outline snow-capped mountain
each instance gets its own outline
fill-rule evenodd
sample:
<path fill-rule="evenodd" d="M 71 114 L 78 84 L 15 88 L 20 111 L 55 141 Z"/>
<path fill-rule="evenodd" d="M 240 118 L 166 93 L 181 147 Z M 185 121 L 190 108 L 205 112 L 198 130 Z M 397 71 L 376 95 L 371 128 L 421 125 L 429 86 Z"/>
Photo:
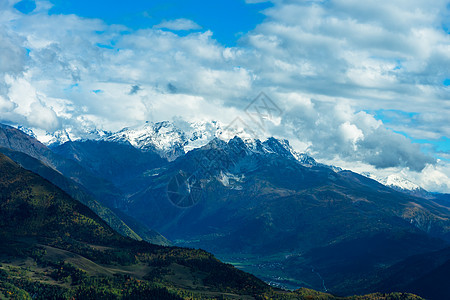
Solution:
<path fill-rule="evenodd" d="M 77 140 L 77 138 L 75 137 L 71 137 L 68 131 L 66 130 L 62 130 L 52 133 L 46 133 L 45 138 L 45 140 L 41 138 L 47 146 L 51 146 L 60 145 L 65 143 L 69 141 Z"/>
<path fill-rule="evenodd" d="M 395 189 L 406 190 L 411 191 L 423 189 L 420 186 L 405 178 L 398 174 L 392 174 L 388 176 L 384 177 L 377 176 L 373 174 L 368 172 L 365 172 L 360 175 L 363 175 L 374 180 L 375 180 L 384 185 Z"/>
<path fill-rule="evenodd" d="M 147 122 L 144 126 L 131 128 L 128 127 L 104 137 L 100 140 L 123 143 L 128 143 L 137 148 L 145 151 L 149 151 L 153 150 L 157 151 L 160 155 L 172 160 L 185 152 L 184 151 L 183 147 L 186 141 L 185 133 L 175 127 L 172 123 L 168 122 L 153 123 Z"/>
<path fill-rule="evenodd" d="M 290 146 L 289 141 L 280 139 L 270 138 L 260 141 L 244 128 L 234 128 L 216 121 L 204 121 L 190 122 L 179 119 L 172 121 L 154 122 L 146 122 L 144 125 L 124 128 L 116 132 L 110 132 L 89 128 L 81 129 L 76 133 L 69 128 L 51 133 L 47 132 L 35 134 L 31 129 L 23 128 L 19 129 L 30 135 L 38 138 L 41 142 L 50 147 L 56 147 L 70 141 L 91 140 L 107 141 L 131 144 L 135 148 L 145 151 L 154 151 L 167 160 L 172 161 L 194 149 L 200 148 L 206 145 L 215 138 L 227 142 L 237 136 L 244 142 L 248 150 L 261 153 L 276 152 L 285 156 L 293 156 L 305 167 L 326 166 L 316 162 L 312 157 L 304 153 L 300 153 L 296 151 Z M 336 172 L 341 171 L 341 169 L 329 166 Z"/>
<path fill-rule="evenodd" d="M 442 249 L 443 245 L 436 237 L 449 237 L 448 209 L 435 202 L 409 196 L 385 187 L 350 171 L 334 172 L 332 167 L 322 165 L 307 155 L 294 151 L 287 141 L 271 137 L 265 140 L 234 138 L 225 142 L 223 131 L 218 124 L 161 122 L 155 124 L 149 123 L 137 128 L 128 128 L 96 139 L 115 142 L 89 141 L 70 142 L 54 148 L 53 152 L 41 145 L 42 151 L 65 159 L 67 176 L 83 184 L 89 192 L 150 228 L 155 228 L 182 246 L 205 249 L 232 257 L 250 254 L 260 256 L 262 262 L 273 261 L 273 253 L 294 253 L 275 262 L 280 270 L 286 270 L 284 279 L 296 274 L 300 279 L 312 277 L 317 282 L 317 274 L 312 272 L 310 266 L 321 262 L 319 272 L 328 276 L 327 284 L 336 280 L 333 276 L 346 272 L 360 284 L 361 273 L 360 268 L 361 261 L 368 262 L 367 282 L 372 278 L 373 270 L 416 254 Z M 187 154 L 168 162 L 150 149 L 168 153 L 175 149 Z M 387 182 L 409 188 L 410 184 L 391 176 Z M 342 249 L 343 256 L 335 256 L 336 250 Z M 30 148 L 29 144 L 24 144 L 19 150 Z M 334 283 L 333 289 L 340 288 L 340 283 Z M 318 280 L 318 287 L 322 286 L 323 280 Z M 10 140 L 4 137 L 5 144 Z M 352 255 L 344 255 L 350 251 Z"/>
<path fill-rule="evenodd" d="M 397 174 L 392 174 L 382 179 L 381 178 L 380 182 L 387 186 L 391 187 L 400 188 L 398 189 L 408 190 L 412 191 L 421 189 L 422 188 L 418 185 L 409 180 L 404 178 Z"/>
<path fill-rule="evenodd" d="M 77 130 L 76 132 L 71 128 L 64 129 L 53 132 L 44 131 L 38 130 L 34 131 L 30 129 L 19 126 L 18 129 L 27 134 L 38 139 L 40 142 L 49 147 L 55 147 L 71 141 L 88 140 L 98 140 L 102 138 L 111 134 L 111 132 L 89 128 L 82 128 Z"/>
<path fill-rule="evenodd" d="M 26 127 L 18 125 L 17 129 L 30 136 L 34 138 L 36 138 L 36 136 L 33 131 L 33 130 L 30 129 Z"/>
<path fill-rule="evenodd" d="M 85 140 L 97 140 L 128 143 L 140 150 L 157 152 L 162 157 L 172 161 L 194 149 L 200 148 L 206 145 L 215 138 L 227 142 L 237 136 L 246 144 L 248 151 L 263 152 L 276 152 L 285 156 L 290 154 L 297 159 L 303 166 L 310 167 L 320 166 L 329 168 L 336 172 L 342 171 L 342 169 L 334 166 L 330 166 L 319 163 L 312 157 L 304 153 L 299 153 L 291 147 L 288 141 L 272 138 L 260 141 L 243 128 L 232 128 L 217 121 L 202 121 L 190 122 L 177 119 L 173 121 L 147 122 L 143 125 L 124 128 L 116 132 L 110 132 L 88 128 L 79 130 L 83 134 L 76 134 L 70 128 L 52 133 L 36 134 L 31 129 L 20 127 L 20 130 L 32 136 L 36 137 L 47 146 L 54 147 L 70 141 Z M 398 174 L 381 177 L 365 172 L 361 174 L 375 180 L 384 185 L 396 190 L 423 197 L 429 193 L 418 185 Z"/>
<path fill-rule="evenodd" d="M 101 140 L 129 143 L 135 147 L 142 150 L 154 150 L 164 157 L 171 161 L 193 149 L 201 147 L 205 145 L 214 138 L 220 136 L 222 129 L 221 125 L 217 122 L 195 122 L 191 123 L 185 122 L 178 122 L 181 124 L 175 124 L 174 122 L 164 121 L 156 123 L 148 122 L 142 126 L 131 128 L 125 128 L 115 133 L 102 137 Z"/>
<path fill-rule="evenodd" d="M 264 152 L 277 152 L 292 155 L 306 166 L 316 166 L 317 164 L 314 159 L 305 154 L 296 152 L 289 144 L 288 140 L 279 140 L 280 144 L 275 150 L 262 143 L 258 140 L 250 137 L 246 130 L 241 128 L 235 129 L 231 129 L 217 121 L 209 121 L 189 122 L 178 120 L 172 122 L 167 121 L 155 123 L 148 122 L 142 126 L 129 128 L 125 128 L 115 133 L 103 136 L 100 140 L 125 143 L 129 143 L 133 146 L 144 151 L 148 150 L 157 152 L 163 157 L 171 161 L 184 154 L 194 149 L 203 147 L 215 138 L 227 142 L 238 135 L 251 151 Z M 267 140 L 270 144 L 271 137 Z"/>
<path fill-rule="evenodd" d="M 405 178 L 400 174 L 393 174 L 383 177 L 377 176 L 368 172 L 365 172 L 360 174 L 377 181 L 382 184 L 395 190 L 406 193 L 416 196 L 425 197 L 430 197 L 429 193 L 424 189 L 415 183 Z"/>

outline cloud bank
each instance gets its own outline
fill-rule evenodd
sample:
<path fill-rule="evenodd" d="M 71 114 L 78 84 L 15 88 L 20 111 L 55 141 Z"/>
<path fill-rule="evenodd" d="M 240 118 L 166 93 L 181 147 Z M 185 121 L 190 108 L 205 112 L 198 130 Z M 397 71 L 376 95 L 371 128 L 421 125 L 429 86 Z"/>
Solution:
<path fill-rule="evenodd" d="M 149 121 L 167 120 L 179 116 L 189 120 L 216 119 L 226 123 L 241 114 L 250 101 L 264 90 L 284 112 L 279 124 L 267 127 L 266 134 L 289 138 L 300 150 L 307 151 L 321 160 L 384 171 L 407 172 L 426 187 L 441 191 L 450 191 L 448 160 L 436 160 L 432 147 L 427 153 L 410 139 L 439 140 L 450 135 L 450 88 L 443 83 L 450 77 L 450 42 L 447 1 L 391 1 L 387 2 L 346 0 L 324 1 L 272 1 L 274 6 L 264 11 L 266 19 L 253 30 L 243 35 L 235 48 L 219 44 L 208 29 L 181 36 L 170 31 L 201 30 L 193 20 L 181 19 L 163 22 L 153 28 L 132 30 L 121 25 L 106 25 L 102 20 L 81 18 L 75 15 L 49 15 L 50 4 L 46 1 L 36 1 L 36 9 L 28 14 L 22 14 L 13 7 L 18 1 L 9 0 L 0 3 L 0 121 L 51 132 L 66 128 L 76 137 L 94 129 L 115 130 Z M 422 174 L 432 174 L 428 182 Z"/>

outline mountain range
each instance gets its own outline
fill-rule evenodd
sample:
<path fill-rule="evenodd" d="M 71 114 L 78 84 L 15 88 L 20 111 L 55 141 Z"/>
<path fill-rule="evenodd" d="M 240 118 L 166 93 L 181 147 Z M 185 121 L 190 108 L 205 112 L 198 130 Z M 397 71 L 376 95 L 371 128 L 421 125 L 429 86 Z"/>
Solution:
<path fill-rule="evenodd" d="M 244 129 L 240 129 L 228 126 L 217 121 L 208 121 L 188 122 L 181 119 L 177 119 L 171 122 L 167 121 L 154 123 L 148 122 L 141 126 L 130 127 L 124 128 L 116 132 L 111 132 L 100 130 L 85 129 L 84 138 L 71 134 L 65 130 L 58 131 L 51 133 L 47 132 L 43 139 L 43 143 L 51 148 L 54 148 L 67 142 L 81 141 L 86 140 L 97 140 L 112 141 L 120 143 L 128 143 L 138 149 L 146 151 L 146 149 L 156 152 L 162 157 L 169 160 L 173 160 L 196 148 L 199 148 L 205 145 L 213 139 L 218 138 L 227 141 L 237 135 L 245 140 L 254 136 Z M 399 191 L 416 194 L 421 197 L 429 193 L 418 185 L 409 180 L 400 174 L 393 174 L 383 177 L 377 176 L 368 172 L 363 172 L 361 174 Z M 313 158 L 304 153 L 298 153 L 291 148 L 290 150 L 297 159 L 305 163 L 309 160 L 313 164 L 317 164 Z M 30 136 L 36 137 L 32 130 L 21 126 L 17 128 Z M 329 166 L 338 169 L 337 167 Z"/>
<path fill-rule="evenodd" d="M 180 127 L 169 121 L 155 124 L 148 123 L 139 128 L 125 129 L 115 133 L 106 133 L 92 140 L 67 141 L 61 144 L 55 142 L 48 148 L 31 137 L 4 126 L 0 141 L 2 145 L 38 159 L 75 183 L 105 208 L 112 212 L 139 236 L 137 223 L 148 230 L 155 229 L 177 245 L 206 249 L 220 258 L 256 275 L 273 285 L 292 288 L 305 287 L 341 295 L 347 295 L 374 292 L 412 291 L 431 299 L 437 299 L 446 292 L 432 278 L 438 274 L 446 274 L 444 266 L 448 263 L 445 253 L 450 241 L 450 214 L 445 195 L 420 196 L 393 189 L 365 176 L 316 162 L 312 157 L 293 151 L 288 141 L 271 138 L 264 141 L 230 136 L 218 122 L 183 123 Z M 416 271 L 424 261 L 432 261 L 424 271 Z M 11 138 L 11 131 L 18 136 Z"/>
<path fill-rule="evenodd" d="M 31 299 L 30 294 L 36 299 L 109 299 L 113 298 L 136 299 L 182 299 L 183 295 L 195 295 L 199 297 L 217 297 L 225 293 L 250 297 L 272 292 L 270 288 L 254 277 L 225 264 L 221 263 L 210 254 L 203 251 L 158 246 L 124 237 L 118 234 L 91 210 L 43 178 L 22 168 L 7 157 L 0 153 L 0 234 L 1 240 L 0 293 L 7 298 Z"/>
<path fill-rule="evenodd" d="M 279 290 L 272 288 L 253 276 L 243 272 L 230 265 L 224 264 L 205 251 L 174 247 L 158 246 L 119 235 L 109 225 L 86 206 L 73 198 L 49 181 L 34 173 L 25 169 L 3 154 L 0 154 L 0 254 L 0 297 L 6 299 L 216 299 L 338 299 L 331 295 L 302 288 L 293 292 Z M 422 299 L 414 295 L 402 293 L 382 294 L 377 293 L 372 295 L 348 297 L 344 299 Z"/>

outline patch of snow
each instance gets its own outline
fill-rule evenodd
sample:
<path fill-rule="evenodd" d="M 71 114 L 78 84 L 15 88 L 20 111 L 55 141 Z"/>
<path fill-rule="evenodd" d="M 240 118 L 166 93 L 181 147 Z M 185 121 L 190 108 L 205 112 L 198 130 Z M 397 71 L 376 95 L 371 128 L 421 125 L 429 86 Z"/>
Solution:
<path fill-rule="evenodd" d="M 17 128 L 17 129 L 30 136 L 34 138 L 36 138 L 36 136 L 32 129 L 27 128 L 19 125 Z"/>
<path fill-rule="evenodd" d="M 222 185 L 226 187 L 230 187 L 239 190 L 243 188 L 238 184 L 244 180 L 245 176 L 243 175 L 238 176 L 227 172 L 225 174 L 222 170 L 219 175 L 216 177 L 218 181 L 222 183 Z"/>

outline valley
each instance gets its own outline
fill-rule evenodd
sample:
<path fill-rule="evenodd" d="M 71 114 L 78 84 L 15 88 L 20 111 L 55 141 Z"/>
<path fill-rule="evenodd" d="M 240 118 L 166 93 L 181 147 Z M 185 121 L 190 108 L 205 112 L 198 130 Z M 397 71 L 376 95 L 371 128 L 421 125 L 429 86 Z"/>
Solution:
<path fill-rule="evenodd" d="M 156 248 L 159 256 L 168 251 L 171 262 L 154 268 L 140 252 L 136 260 L 127 262 L 128 249 L 122 262 L 108 263 L 114 256 L 103 261 L 103 253 L 121 253 L 116 244 L 89 244 L 81 247 L 62 241 L 29 245 L 45 251 L 44 262 L 56 266 L 59 261 L 75 266 L 92 277 L 112 277 L 107 286 L 120 285 L 123 276 L 161 284 L 177 295 L 192 293 L 208 297 L 226 293 L 227 298 L 272 294 L 278 297 L 295 297 L 293 293 L 310 289 L 342 297 L 375 293 L 416 292 L 420 295 L 436 297 L 431 282 L 423 291 L 410 286 L 427 273 L 418 272 L 394 286 L 385 286 L 393 269 L 401 265 L 411 257 L 437 253 L 450 244 L 450 210 L 430 197 L 423 198 L 392 189 L 364 176 L 315 162 L 314 158 L 294 152 L 287 141 L 270 138 L 265 141 L 243 140 L 237 136 L 229 140 L 222 140 L 215 135 L 221 131 L 215 127 L 213 133 L 190 133 L 196 137 L 207 136 L 184 154 L 183 145 L 189 145 L 189 136 L 167 122 L 155 126 L 161 131 L 166 126 L 179 137 L 178 142 L 162 147 L 154 128 L 149 133 L 153 139 L 149 143 L 139 144 L 107 139 L 69 142 L 49 148 L 14 128 L 3 127 L 2 152 L 24 167 L 38 173 L 98 213 L 111 226 L 130 239 L 124 243 L 132 248 L 145 241 L 165 246 L 170 245 L 207 250 L 229 266 L 224 269 L 256 275 L 251 284 L 262 288 L 255 293 L 241 290 L 241 281 L 235 288 L 217 289 L 211 293 L 203 287 L 209 280 L 203 268 L 191 263 L 191 255 L 187 248 Z M 32 268 L 31 279 L 50 280 L 38 261 L 28 254 L 19 262 L 4 265 L 5 270 Z M 428 272 L 436 272 L 447 260 L 432 256 L 436 262 Z M 229 285 L 234 283 L 229 277 L 219 277 Z M 64 294 L 72 289 L 66 285 Z M 171 185 L 175 177 L 177 185 Z"/>
<path fill-rule="evenodd" d="M 450 0 L 378 1 L 336 0 L 235 0 L 221 1 L 173 0 L 0 0 L 0 300 L 346 300 L 450 300 Z"/>
<path fill-rule="evenodd" d="M 292 254 L 286 253 L 281 253 L 270 257 L 265 256 L 261 257 L 256 255 L 246 254 L 229 256 L 225 255 L 219 255 L 217 256 L 220 260 L 231 264 L 237 268 L 246 272 L 253 274 L 273 287 L 277 287 L 288 290 L 296 290 L 300 286 L 312 288 L 312 285 L 306 282 L 290 277 L 285 270 L 285 266 L 282 262 Z M 324 289 L 316 289 L 325 292 L 327 291 Z"/>

